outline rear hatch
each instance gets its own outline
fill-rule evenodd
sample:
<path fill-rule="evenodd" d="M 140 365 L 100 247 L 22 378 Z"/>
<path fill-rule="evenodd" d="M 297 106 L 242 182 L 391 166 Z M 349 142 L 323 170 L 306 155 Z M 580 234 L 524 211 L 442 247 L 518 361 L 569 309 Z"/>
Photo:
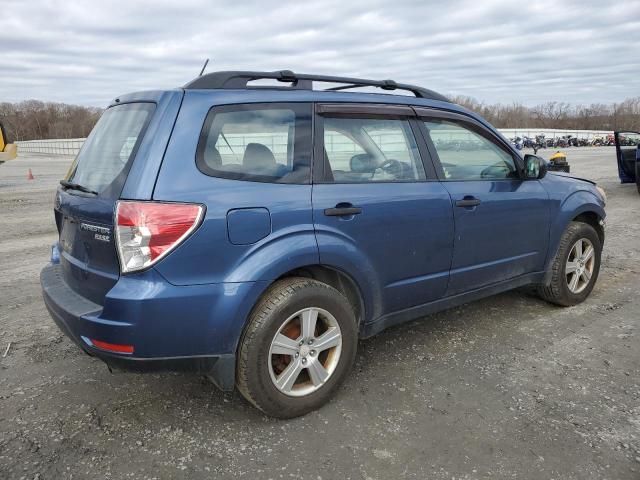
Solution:
<path fill-rule="evenodd" d="M 55 202 L 55 215 L 59 238 L 60 262 L 66 283 L 79 294 L 98 304 L 103 304 L 105 295 L 118 280 L 120 272 L 119 262 L 114 237 L 113 225 L 115 205 L 119 198 L 140 144 L 156 107 L 154 102 L 134 102 L 112 106 L 106 110 L 87 139 L 58 190 Z"/>

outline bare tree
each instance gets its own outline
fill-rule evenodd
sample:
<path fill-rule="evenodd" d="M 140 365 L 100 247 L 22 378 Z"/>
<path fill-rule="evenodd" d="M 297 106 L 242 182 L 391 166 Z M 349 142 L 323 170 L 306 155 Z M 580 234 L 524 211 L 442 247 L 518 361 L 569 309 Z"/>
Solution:
<path fill-rule="evenodd" d="M 33 100 L 29 100 L 18 103 L 0 103 L 0 121 L 4 126 L 11 141 L 54 138 L 82 138 L 88 135 L 103 111 L 94 107 L 85 107 L 60 103 L 44 102 Z"/>
<path fill-rule="evenodd" d="M 488 105 L 470 97 L 455 96 L 452 101 L 481 115 L 496 127 L 503 128 L 551 128 L 585 130 L 640 130 L 640 97 L 627 99 L 618 104 L 592 104 L 588 106 L 574 105 L 564 102 L 549 102 L 531 107 L 527 107 L 517 103 L 507 105 L 501 104 Z"/>

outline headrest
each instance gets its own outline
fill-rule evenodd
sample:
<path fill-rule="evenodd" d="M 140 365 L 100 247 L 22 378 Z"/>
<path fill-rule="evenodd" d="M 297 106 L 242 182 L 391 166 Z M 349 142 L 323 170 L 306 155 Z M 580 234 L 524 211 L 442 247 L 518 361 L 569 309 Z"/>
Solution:
<path fill-rule="evenodd" d="M 205 150 L 205 161 L 207 165 L 213 168 L 220 167 L 222 164 L 222 159 L 220 154 L 217 148 L 212 147 Z"/>
<path fill-rule="evenodd" d="M 378 166 L 376 161 L 370 154 L 365 153 L 363 154 L 358 154 L 351 157 L 350 162 L 350 168 L 352 172 L 359 173 L 373 173 Z"/>
<path fill-rule="evenodd" d="M 274 155 L 270 149 L 263 144 L 255 143 L 249 143 L 246 148 L 243 159 L 243 167 L 248 170 L 252 170 L 259 169 L 257 170 L 275 168 L 276 162 Z"/>

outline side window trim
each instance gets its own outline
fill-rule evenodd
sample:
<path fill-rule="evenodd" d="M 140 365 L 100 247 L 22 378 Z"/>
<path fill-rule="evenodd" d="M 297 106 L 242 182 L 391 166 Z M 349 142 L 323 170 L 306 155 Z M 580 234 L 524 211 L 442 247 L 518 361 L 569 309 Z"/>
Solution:
<path fill-rule="evenodd" d="M 412 118 L 409 122 L 413 132 L 413 134 L 417 144 L 420 156 L 426 176 L 426 182 L 436 182 L 441 180 L 440 175 L 444 175 L 444 171 L 440 172 L 441 167 L 438 159 L 433 157 L 432 153 L 433 149 L 429 145 L 427 140 L 428 135 L 425 136 L 426 128 L 421 120 L 417 118 Z"/>
<path fill-rule="evenodd" d="M 311 180 L 312 184 L 319 183 L 326 183 L 325 176 L 325 165 L 324 144 L 322 120 L 319 111 L 321 104 L 315 103 L 313 105 L 313 117 L 312 121 L 313 129 L 312 140 L 313 138 L 312 153 L 312 171 Z"/>
<path fill-rule="evenodd" d="M 520 179 L 524 178 L 522 159 L 519 155 L 515 154 L 510 146 L 501 138 L 497 136 L 474 118 L 464 115 L 442 110 L 415 107 L 420 132 L 433 160 L 435 169 L 439 180 L 444 181 L 450 181 L 445 176 L 441 161 L 439 156 L 426 127 L 423 122 L 428 119 L 439 120 L 451 120 L 465 124 L 469 124 L 479 130 L 484 137 L 510 155 L 513 160 Z M 514 179 L 494 179 L 494 181 L 506 180 L 511 181 Z M 462 181 L 479 181 L 477 180 L 459 180 Z"/>
<path fill-rule="evenodd" d="M 431 154 L 425 145 L 422 135 L 418 134 L 418 123 L 415 110 L 411 106 L 390 104 L 337 104 L 315 103 L 313 123 L 313 139 L 312 184 L 331 184 L 336 183 L 328 175 L 324 150 L 324 117 L 330 117 L 337 118 L 344 117 L 348 118 L 399 119 L 407 120 L 417 148 L 417 153 L 427 179 L 418 179 L 408 183 L 415 183 L 438 181 L 438 177 Z M 407 183 L 405 180 L 395 182 L 374 182 L 377 183 Z M 341 182 L 339 184 L 349 184 Z"/>
<path fill-rule="evenodd" d="M 416 113 L 413 108 L 407 105 L 383 104 L 357 104 L 347 103 L 341 104 L 319 103 L 316 109 L 317 115 L 345 115 L 350 117 L 358 115 L 362 115 L 366 118 L 379 116 L 388 117 L 392 116 L 397 117 L 415 117 Z"/>
<path fill-rule="evenodd" d="M 431 158 L 436 177 L 438 181 L 445 181 L 447 180 L 439 157 L 435 147 L 426 127 L 423 120 L 423 119 L 427 117 L 421 117 L 417 119 L 417 127 L 420 133 L 422 142 L 429 153 L 429 157 Z"/>
<path fill-rule="evenodd" d="M 196 150 L 196 165 L 199 171 L 206 175 L 216 178 L 264 183 L 292 184 L 311 184 L 313 161 L 313 138 L 314 106 L 313 102 L 261 102 L 259 103 L 238 103 L 218 105 L 212 105 L 207 112 L 202 128 L 199 134 Z M 233 172 L 213 172 L 206 164 L 203 153 L 206 146 L 206 139 L 216 114 L 223 113 L 257 110 L 268 110 L 271 109 L 291 109 L 295 115 L 295 131 L 294 138 L 289 140 L 293 148 L 293 162 L 300 157 L 301 153 L 296 154 L 296 146 L 301 147 L 305 139 L 308 145 L 304 152 L 305 162 L 308 168 L 308 173 L 303 181 L 291 182 L 280 182 L 275 177 L 250 174 L 250 175 L 237 174 Z M 309 116 L 308 124 L 299 122 L 302 115 Z"/>

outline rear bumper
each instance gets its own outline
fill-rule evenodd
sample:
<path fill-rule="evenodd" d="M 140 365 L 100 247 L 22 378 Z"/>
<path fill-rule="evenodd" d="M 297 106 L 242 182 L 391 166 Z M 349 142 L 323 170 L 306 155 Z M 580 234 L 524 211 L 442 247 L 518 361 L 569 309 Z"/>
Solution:
<path fill-rule="evenodd" d="M 60 329 L 88 354 L 99 358 L 112 368 L 133 371 L 191 371 L 206 374 L 223 390 L 232 390 L 235 382 L 235 349 L 247 314 L 246 305 L 258 286 L 252 283 L 201 285 L 186 287 L 171 285 L 153 269 L 135 276 L 123 276 L 105 298 L 104 306 L 94 303 L 75 292 L 65 282 L 59 264 L 49 264 L 41 271 L 41 283 L 44 302 L 51 316 Z M 94 344 L 95 340 L 111 344 L 132 346 L 132 353 L 115 353 L 99 348 Z"/>

